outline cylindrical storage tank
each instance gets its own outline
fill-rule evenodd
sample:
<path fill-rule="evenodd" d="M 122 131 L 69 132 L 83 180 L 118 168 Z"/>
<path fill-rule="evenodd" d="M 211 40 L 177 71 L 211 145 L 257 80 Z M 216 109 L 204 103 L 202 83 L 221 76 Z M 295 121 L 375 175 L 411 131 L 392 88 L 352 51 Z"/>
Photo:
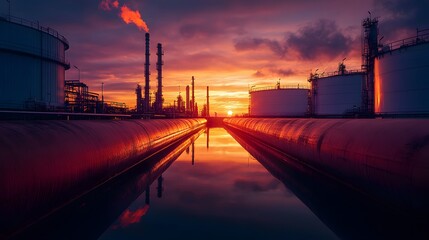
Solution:
<path fill-rule="evenodd" d="M 350 73 L 335 75 L 313 79 L 312 82 L 312 102 L 315 116 L 337 116 L 360 112 L 362 104 L 362 97 L 364 82 L 364 73 L 360 72 Z"/>
<path fill-rule="evenodd" d="M 292 117 L 305 116 L 308 112 L 308 101 L 309 91 L 308 89 L 292 88 L 277 88 L 275 89 L 264 89 L 260 90 L 256 89 L 250 92 L 250 115 L 256 117 L 277 117 L 281 116 L 286 117 Z"/>
<path fill-rule="evenodd" d="M 0 36 L 0 109 L 25 110 L 45 110 L 53 109 L 64 106 L 64 90 L 65 70 L 69 68 L 69 64 L 65 61 L 65 52 L 69 47 L 68 41 L 54 30 L 50 28 L 45 28 L 40 26 L 36 23 L 12 17 L 9 19 L 0 18 Z"/>
<path fill-rule="evenodd" d="M 389 50 L 382 53 L 375 59 L 375 78 L 374 82 L 375 98 L 375 113 L 379 114 L 394 115 L 398 114 L 402 115 L 407 114 L 429 114 L 429 80 L 427 76 L 429 69 L 429 42 L 423 43 L 411 46 L 404 46 L 391 51 Z"/>

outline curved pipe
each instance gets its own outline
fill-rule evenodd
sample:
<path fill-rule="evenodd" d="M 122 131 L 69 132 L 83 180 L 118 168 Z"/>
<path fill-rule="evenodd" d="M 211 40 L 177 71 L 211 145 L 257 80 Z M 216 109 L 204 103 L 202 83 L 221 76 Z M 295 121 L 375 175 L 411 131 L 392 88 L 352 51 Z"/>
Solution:
<path fill-rule="evenodd" d="M 44 219 L 16 234 L 11 236 L 14 239 L 32 239 L 35 235 L 42 239 L 62 239 L 65 235 L 69 239 L 98 239 L 108 227 L 112 225 L 131 204 L 137 198 L 157 180 L 162 174 L 204 130 L 201 130 L 196 133 L 177 143 L 167 148 L 153 158 L 147 160 L 105 184 L 92 191 Z M 76 231 L 76 225 L 79 225 L 79 231 Z M 152 198 L 156 192 L 151 192 Z M 145 196 L 150 197 L 148 192 Z"/>
<path fill-rule="evenodd" d="M 228 131 L 240 145 L 241 145 L 276 178 L 279 180 L 290 190 L 330 229 L 341 239 L 409 239 L 412 232 L 412 238 L 421 239 L 425 239 L 424 236 L 428 236 L 427 221 L 418 218 L 411 212 L 399 211 L 369 196 L 350 187 L 309 168 L 286 156 L 280 151 L 266 145 L 255 139 L 250 139 L 246 136 L 235 131 Z"/>
<path fill-rule="evenodd" d="M 97 186 L 118 174 L 137 164 L 143 159 L 188 135 L 197 131 L 205 126 L 206 119 L 176 119 L 174 120 L 140 120 L 106 121 L 57 121 L 5 122 L 0 123 L 0 199 L 3 215 L 0 222 L 8 222 L 7 216 L 12 217 L 19 212 L 34 211 L 34 206 L 40 208 L 41 213 L 47 209 L 51 209 Z M 16 210 L 15 206 L 21 208 Z"/>
<path fill-rule="evenodd" d="M 312 167 L 349 183 L 370 194 L 399 206 L 413 209 L 417 211 L 424 210 L 425 214 L 429 213 L 429 207 L 427 203 L 429 199 L 429 148 L 429 119 L 256 119 L 248 118 L 236 119 L 230 118 L 223 120 L 228 128 L 246 133 L 304 162 Z"/>

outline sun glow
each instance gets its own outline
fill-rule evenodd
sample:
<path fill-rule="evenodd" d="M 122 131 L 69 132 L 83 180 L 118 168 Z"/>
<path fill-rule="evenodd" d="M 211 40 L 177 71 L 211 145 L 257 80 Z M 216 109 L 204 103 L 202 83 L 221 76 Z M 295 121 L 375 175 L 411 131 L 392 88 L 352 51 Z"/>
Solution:
<path fill-rule="evenodd" d="M 229 117 L 231 117 L 233 113 L 230 109 L 227 113 Z"/>

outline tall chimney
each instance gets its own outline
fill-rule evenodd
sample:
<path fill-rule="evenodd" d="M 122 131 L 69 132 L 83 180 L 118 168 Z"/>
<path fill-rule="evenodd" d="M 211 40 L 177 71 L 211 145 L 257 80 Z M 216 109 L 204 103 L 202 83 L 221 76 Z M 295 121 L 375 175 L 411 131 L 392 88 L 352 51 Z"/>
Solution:
<path fill-rule="evenodd" d="M 155 110 L 157 113 L 161 113 L 162 111 L 162 106 L 163 102 L 162 97 L 162 69 L 163 63 L 162 58 L 163 54 L 162 45 L 161 43 L 158 43 L 157 48 L 157 54 L 158 58 L 157 65 L 158 77 L 157 75 L 158 83 L 158 88 L 155 102 L 156 102 L 155 106 Z"/>
<path fill-rule="evenodd" d="M 192 97 L 191 108 L 192 116 L 194 116 L 195 112 L 195 103 L 194 88 L 195 83 L 194 85 L 194 83 L 195 79 L 193 75 L 192 78 Z"/>
<path fill-rule="evenodd" d="M 189 112 L 190 110 L 190 89 L 188 84 L 186 87 L 186 112 Z"/>
<path fill-rule="evenodd" d="M 137 83 L 136 94 L 136 109 L 137 113 L 142 113 L 143 109 L 142 108 L 142 90 L 140 85 L 138 84 Z"/>
<path fill-rule="evenodd" d="M 209 86 L 207 86 L 207 96 L 206 111 L 206 117 L 210 117 L 209 110 Z"/>
<path fill-rule="evenodd" d="M 146 43 L 145 62 L 145 90 L 144 107 L 144 111 L 145 113 L 149 112 L 150 107 L 150 103 L 149 88 L 150 90 L 149 81 L 150 81 L 149 77 L 150 73 L 149 69 L 150 63 L 149 59 L 150 53 L 150 34 L 148 33 L 145 34 Z"/>

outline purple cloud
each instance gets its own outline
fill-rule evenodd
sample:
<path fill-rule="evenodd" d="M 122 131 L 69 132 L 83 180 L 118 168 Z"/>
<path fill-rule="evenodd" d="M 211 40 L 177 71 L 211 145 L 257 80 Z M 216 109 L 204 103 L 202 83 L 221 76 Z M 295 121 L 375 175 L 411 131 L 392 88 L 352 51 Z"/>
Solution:
<path fill-rule="evenodd" d="M 295 50 L 303 60 L 312 60 L 324 58 L 331 60 L 341 55 L 345 55 L 350 52 L 353 47 L 353 40 L 342 32 L 334 21 L 330 20 L 319 20 L 316 22 L 308 25 L 298 30 L 298 33 L 289 33 L 286 40 L 287 46 Z"/>

